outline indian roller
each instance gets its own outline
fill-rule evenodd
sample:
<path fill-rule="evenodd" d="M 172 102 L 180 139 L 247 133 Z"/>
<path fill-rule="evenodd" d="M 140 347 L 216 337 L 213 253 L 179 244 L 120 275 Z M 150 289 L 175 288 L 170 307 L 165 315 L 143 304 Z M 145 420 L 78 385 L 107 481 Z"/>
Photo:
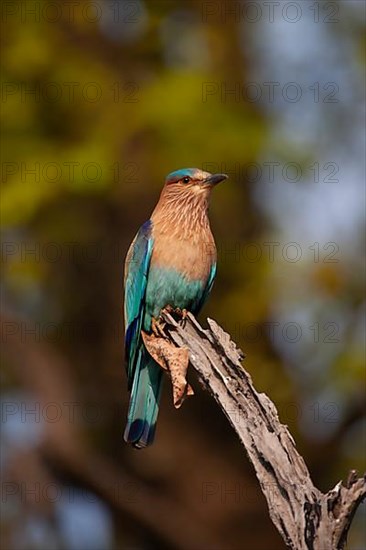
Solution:
<path fill-rule="evenodd" d="M 195 315 L 200 311 L 212 288 L 216 272 L 216 249 L 208 218 L 209 197 L 214 186 L 228 177 L 224 174 L 212 174 L 196 168 L 188 168 L 172 172 L 167 177 L 158 202 L 149 220 L 142 225 L 131 244 L 126 257 L 124 278 L 125 296 L 124 306 L 125 326 L 125 353 L 128 384 L 130 395 L 127 423 L 124 434 L 125 441 L 131 443 L 137 448 L 143 448 L 153 443 L 161 393 L 163 370 L 150 354 L 145 346 L 143 337 L 144 333 L 151 334 L 153 324 L 159 317 L 160 311 L 168 306 L 173 309 L 188 310 Z"/>

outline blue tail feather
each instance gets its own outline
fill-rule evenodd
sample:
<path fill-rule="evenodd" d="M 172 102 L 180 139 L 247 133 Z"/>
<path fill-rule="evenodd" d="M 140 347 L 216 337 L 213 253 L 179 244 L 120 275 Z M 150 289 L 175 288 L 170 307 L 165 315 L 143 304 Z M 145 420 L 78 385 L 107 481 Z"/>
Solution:
<path fill-rule="evenodd" d="M 141 345 L 136 362 L 136 367 L 131 392 L 127 423 L 124 434 L 125 441 L 131 443 L 138 448 L 143 448 L 151 444 L 154 438 L 162 386 L 162 378 L 163 372 L 161 368 L 150 356 L 142 344 Z"/>

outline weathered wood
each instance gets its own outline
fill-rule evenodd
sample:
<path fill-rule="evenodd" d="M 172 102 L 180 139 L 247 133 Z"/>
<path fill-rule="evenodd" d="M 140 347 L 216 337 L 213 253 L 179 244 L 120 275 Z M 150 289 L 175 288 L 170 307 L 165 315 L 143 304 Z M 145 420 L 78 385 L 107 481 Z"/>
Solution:
<path fill-rule="evenodd" d="M 221 408 L 240 439 L 253 465 L 263 493 L 267 501 L 270 517 L 289 548 L 299 550 L 321 550 L 342 549 L 356 509 L 366 494 L 366 479 L 358 477 L 353 470 L 345 484 L 341 482 L 325 495 L 315 487 L 303 458 L 298 452 L 294 441 L 286 426 L 280 423 L 275 405 L 264 393 L 258 393 L 254 387 L 250 376 L 242 366 L 244 355 L 215 321 L 208 319 L 209 329 L 204 330 L 190 313 L 183 322 L 178 322 L 170 313 L 163 311 L 162 316 L 165 323 L 165 332 L 170 341 L 179 347 L 185 347 L 189 349 L 191 363 L 204 385 Z"/>

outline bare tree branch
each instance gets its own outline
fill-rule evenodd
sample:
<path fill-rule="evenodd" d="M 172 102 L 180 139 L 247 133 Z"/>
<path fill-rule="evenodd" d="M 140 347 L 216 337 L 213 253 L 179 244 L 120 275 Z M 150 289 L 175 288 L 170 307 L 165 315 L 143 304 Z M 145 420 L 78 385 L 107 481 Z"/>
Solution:
<path fill-rule="evenodd" d="M 241 363 L 244 355 L 215 321 L 208 319 L 209 329 L 205 331 L 190 313 L 182 323 L 178 323 L 170 313 L 164 311 L 161 316 L 165 322 L 165 333 L 176 346 L 189 348 L 190 361 L 203 383 L 221 408 L 239 437 L 253 465 L 263 493 L 267 501 L 270 517 L 289 548 L 299 550 L 327 550 L 344 548 L 348 531 L 357 507 L 366 495 L 366 478 L 357 478 L 356 472 L 351 472 L 346 483 L 339 482 L 332 490 L 324 494 L 314 486 L 305 462 L 296 449 L 295 443 L 286 426 L 280 423 L 275 405 L 264 393 L 258 393 L 254 387 L 250 376 L 244 369 Z"/>

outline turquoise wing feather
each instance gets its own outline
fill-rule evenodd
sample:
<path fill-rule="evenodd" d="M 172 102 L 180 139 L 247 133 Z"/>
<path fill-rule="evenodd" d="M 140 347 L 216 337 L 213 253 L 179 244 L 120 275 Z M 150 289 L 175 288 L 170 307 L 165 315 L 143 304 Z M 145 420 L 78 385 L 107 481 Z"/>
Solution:
<path fill-rule="evenodd" d="M 126 258 L 125 277 L 125 352 L 129 389 L 131 389 L 140 345 L 140 335 L 144 311 L 145 297 L 147 281 L 150 264 L 153 245 L 153 241 L 151 235 L 151 222 L 147 221 L 140 229 L 132 243 Z"/>
<path fill-rule="evenodd" d="M 131 392 L 124 438 L 139 449 L 151 444 L 154 438 L 162 384 L 162 370 L 149 355 L 142 341 L 141 332 L 145 315 L 146 291 L 149 274 L 153 243 L 151 233 L 152 225 L 149 220 L 140 229 L 131 246 L 126 259 L 125 278 L 125 350 L 127 367 L 128 385 Z"/>
<path fill-rule="evenodd" d="M 197 307 L 197 311 L 193 313 L 197 313 L 200 311 L 208 297 L 212 289 L 216 275 L 217 268 L 217 264 L 218 263 L 214 262 L 211 267 L 211 268 L 208 280 L 204 290 L 201 298 Z"/>

